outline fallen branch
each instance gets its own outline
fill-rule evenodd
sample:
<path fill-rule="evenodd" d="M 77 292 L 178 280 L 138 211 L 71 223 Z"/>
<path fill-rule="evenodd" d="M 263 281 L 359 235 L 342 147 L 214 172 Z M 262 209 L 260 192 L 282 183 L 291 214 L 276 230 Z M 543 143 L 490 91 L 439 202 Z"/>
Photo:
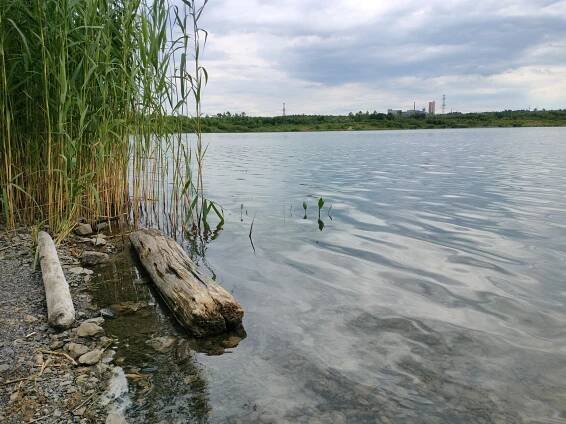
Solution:
<path fill-rule="evenodd" d="M 73 363 L 73 365 L 77 366 L 78 365 L 76 361 L 71 357 L 67 354 L 63 352 L 57 352 L 45 350 L 40 349 L 40 352 L 46 354 L 60 356 L 62 356 L 66 358 Z"/>

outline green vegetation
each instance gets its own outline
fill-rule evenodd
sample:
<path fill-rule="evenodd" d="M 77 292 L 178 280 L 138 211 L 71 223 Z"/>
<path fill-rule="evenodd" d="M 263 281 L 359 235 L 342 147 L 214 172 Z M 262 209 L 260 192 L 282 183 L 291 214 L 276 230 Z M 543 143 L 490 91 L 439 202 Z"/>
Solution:
<path fill-rule="evenodd" d="M 397 117 L 375 112 L 371 113 L 365 112 L 352 113 L 346 116 L 310 115 L 295 115 L 283 117 L 254 117 L 243 114 L 232 114 L 228 112 L 211 117 L 207 116 L 202 119 L 202 132 L 281 132 L 304 131 L 367 130 L 426 129 L 443 128 L 514 127 L 566 126 L 566 110 L 554 111 L 512 111 L 477 113 L 452 113 L 443 115 L 408 117 Z M 190 122 L 182 119 L 170 118 L 168 123 L 176 128 L 180 127 L 187 131 L 191 130 Z"/>
<path fill-rule="evenodd" d="M 63 235 L 72 229 L 79 218 L 94 220 L 128 217 L 135 222 L 145 219 L 151 210 L 169 213 L 168 229 L 198 227 L 211 209 L 220 215 L 218 208 L 204 199 L 202 175 L 204 152 L 200 136 L 200 110 L 201 90 L 207 79 L 207 73 L 198 61 L 207 33 L 197 25 L 206 1 L 184 0 L 181 6 L 170 6 L 166 0 L 0 0 L 0 218 L 9 228 L 19 224 L 47 224 L 53 232 Z M 189 126 L 196 135 L 196 147 L 192 149 L 188 138 L 180 135 L 170 117 L 183 116 L 183 131 Z M 191 162 L 196 162 L 197 176 L 192 178 Z"/>

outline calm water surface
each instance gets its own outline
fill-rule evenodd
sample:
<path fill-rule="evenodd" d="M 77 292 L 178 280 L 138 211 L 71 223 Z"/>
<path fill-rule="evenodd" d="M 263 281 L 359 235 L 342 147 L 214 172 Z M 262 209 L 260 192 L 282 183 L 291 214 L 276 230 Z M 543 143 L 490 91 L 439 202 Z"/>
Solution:
<path fill-rule="evenodd" d="M 469 130 L 205 135 L 209 145 L 205 181 L 209 196 L 225 208 L 226 224 L 216 239 L 207 243 L 197 261 L 240 301 L 246 310 L 244 340 L 234 336 L 200 343 L 186 338 L 165 312 L 127 252 L 118 255 L 116 263 L 105 270 L 93 293 L 100 306 L 126 301 L 145 301 L 149 307 L 106 323 L 107 332 L 120 338 L 118 354 L 129 377 L 126 416 L 133 422 L 146 422 L 385 423 L 566 423 L 566 129 L 481 129 Z M 146 339 L 167 333 L 182 338 L 171 352 L 157 353 L 145 344 Z M 320 232 L 316 200 L 320 195 L 327 201 L 320 215 L 325 228 Z M 253 251 L 248 236 L 254 215 Z M 309 205 L 304 220 L 303 200 Z"/>

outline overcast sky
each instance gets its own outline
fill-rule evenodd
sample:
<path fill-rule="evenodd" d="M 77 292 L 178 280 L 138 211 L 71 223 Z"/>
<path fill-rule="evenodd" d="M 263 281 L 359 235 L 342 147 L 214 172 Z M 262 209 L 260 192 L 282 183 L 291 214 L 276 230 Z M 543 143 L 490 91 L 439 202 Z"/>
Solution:
<path fill-rule="evenodd" d="M 447 108 L 465 112 L 530 108 L 566 108 L 566 0 L 227 0 L 210 0 L 201 23 L 210 33 L 204 59 L 210 78 L 204 97 L 204 111 L 210 114 L 228 110 L 256 115 L 279 115 L 284 101 L 290 114 L 312 113 L 333 114 L 364 110 L 384 112 L 389 108 L 412 108 L 414 100 L 422 108 L 428 100 L 437 100 L 437 111 L 444 93 L 447 97 Z"/>

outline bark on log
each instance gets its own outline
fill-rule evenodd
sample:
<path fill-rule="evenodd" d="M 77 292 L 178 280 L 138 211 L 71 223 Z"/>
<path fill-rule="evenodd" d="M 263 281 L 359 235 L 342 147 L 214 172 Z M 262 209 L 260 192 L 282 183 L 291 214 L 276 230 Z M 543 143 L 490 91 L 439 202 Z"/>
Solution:
<path fill-rule="evenodd" d="M 180 246 L 175 241 L 156 230 L 150 229 L 142 229 L 132 233 L 129 238 L 138 254 L 141 262 L 153 280 L 164 300 L 179 322 L 189 331 L 196 336 L 200 337 L 222 333 L 229 329 L 240 327 L 244 311 L 232 295 L 209 278 L 200 273 L 196 266 Z"/>
<path fill-rule="evenodd" d="M 75 322 L 75 311 L 68 285 L 61 267 L 55 246 L 53 240 L 47 232 L 41 231 L 38 235 L 38 244 L 39 256 L 46 297 L 48 316 L 48 324 L 56 328 L 67 329 Z"/>

